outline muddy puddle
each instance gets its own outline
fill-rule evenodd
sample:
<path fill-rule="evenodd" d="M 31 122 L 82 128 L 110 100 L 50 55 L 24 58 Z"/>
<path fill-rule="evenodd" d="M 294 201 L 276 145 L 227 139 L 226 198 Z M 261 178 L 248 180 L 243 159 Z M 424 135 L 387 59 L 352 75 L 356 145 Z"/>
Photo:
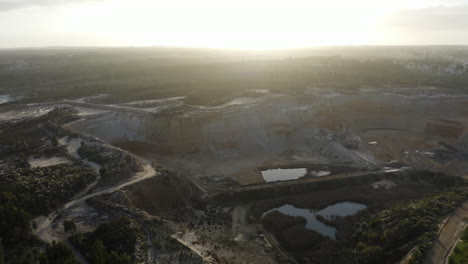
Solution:
<path fill-rule="evenodd" d="M 332 220 L 338 217 L 350 216 L 368 207 L 366 205 L 352 202 L 341 202 L 327 207 L 321 210 L 298 208 L 290 204 L 286 204 L 280 207 L 274 208 L 266 212 L 262 216 L 262 218 L 268 214 L 274 211 L 278 211 L 286 215 L 297 217 L 302 217 L 306 219 L 306 223 L 305 228 L 316 231 L 317 232 L 332 239 L 336 239 L 336 228 L 328 225 L 318 220 L 316 216 L 320 216 L 327 220 Z"/>

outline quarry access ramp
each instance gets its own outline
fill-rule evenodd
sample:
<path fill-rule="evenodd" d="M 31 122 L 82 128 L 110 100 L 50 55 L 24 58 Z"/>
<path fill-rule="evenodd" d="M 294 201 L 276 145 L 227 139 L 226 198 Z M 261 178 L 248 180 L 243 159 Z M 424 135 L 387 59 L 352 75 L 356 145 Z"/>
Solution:
<path fill-rule="evenodd" d="M 268 199 L 281 196 L 299 194 L 309 192 L 336 188 L 359 184 L 368 184 L 385 179 L 400 179 L 411 178 L 415 179 L 422 178 L 428 179 L 438 177 L 445 177 L 460 178 L 457 176 L 453 176 L 438 172 L 423 170 L 419 170 L 407 167 L 407 168 L 396 169 L 380 171 L 373 171 L 346 173 L 323 177 L 308 178 L 304 179 L 287 181 L 281 181 L 244 186 L 239 187 L 217 192 L 208 196 L 207 199 L 217 203 L 227 204 L 246 203 L 257 200 Z"/>

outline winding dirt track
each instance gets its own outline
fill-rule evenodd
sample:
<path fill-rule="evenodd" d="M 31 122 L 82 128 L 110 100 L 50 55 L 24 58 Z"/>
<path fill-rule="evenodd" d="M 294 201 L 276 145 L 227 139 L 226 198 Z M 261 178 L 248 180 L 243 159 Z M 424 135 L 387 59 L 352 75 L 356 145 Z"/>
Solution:
<path fill-rule="evenodd" d="M 157 175 L 157 173 L 151 165 L 145 165 L 143 171 L 135 174 L 132 180 L 129 181 L 116 186 L 111 187 L 98 191 L 92 193 L 71 201 L 63 206 L 64 213 L 62 214 L 66 215 L 68 209 L 72 207 L 76 206 L 84 202 L 89 198 L 104 194 L 111 193 L 125 187 Z M 34 219 L 37 225 L 37 229 L 35 230 L 35 234 L 42 240 L 49 243 L 55 240 L 59 240 L 59 238 L 54 237 L 49 234 L 54 217 L 52 212 L 49 216 L 41 216 Z"/>
<path fill-rule="evenodd" d="M 424 261 L 425 264 L 439 264 L 448 263 L 449 256 L 456 244 L 460 235 L 468 223 L 468 201 L 467 201 L 447 218 L 440 230 L 438 235 L 426 257 Z"/>

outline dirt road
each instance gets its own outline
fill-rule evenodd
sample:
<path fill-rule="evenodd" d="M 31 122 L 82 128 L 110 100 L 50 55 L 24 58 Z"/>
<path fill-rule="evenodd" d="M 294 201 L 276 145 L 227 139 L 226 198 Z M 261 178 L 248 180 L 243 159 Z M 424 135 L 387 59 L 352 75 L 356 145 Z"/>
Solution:
<path fill-rule="evenodd" d="M 448 259 L 453 248 L 456 244 L 461 233 L 468 224 L 468 201 L 467 201 L 447 218 L 442 227 L 436 239 L 433 244 L 424 261 L 425 264 L 439 264 L 448 263 Z"/>
<path fill-rule="evenodd" d="M 63 215 L 67 215 L 67 209 L 77 205 L 92 197 L 104 194 L 113 192 L 125 187 L 146 179 L 157 175 L 157 173 L 151 165 L 145 165 L 143 171 L 135 174 L 132 180 L 116 186 L 107 188 L 81 197 L 72 201 L 71 201 L 63 206 Z M 53 213 L 47 216 L 41 216 L 36 218 L 35 221 L 37 225 L 37 229 L 35 230 L 35 234 L 42 240 L 46 242 L 51 242 L 54 240 L 60 240 L 60 238 L 54 237 L 49 233 L 55 216 Z"/>

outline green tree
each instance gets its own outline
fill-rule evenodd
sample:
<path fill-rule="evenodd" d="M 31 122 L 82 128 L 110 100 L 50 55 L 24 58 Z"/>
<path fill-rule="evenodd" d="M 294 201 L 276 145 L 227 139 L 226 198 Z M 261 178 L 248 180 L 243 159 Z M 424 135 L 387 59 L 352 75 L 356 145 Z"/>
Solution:
<path fill-rule="evenodd" d="M 44 253 L 47 260 L 47 262 L 45 263 L 39 263 L 42 264 L 80 264 L 75 259 L 72 254 L 72 251 L 64 244 L 60 242 L 58 243 L 54 241 L 52 244 L 48 244 L 46 247 L 45 253 Z"/>
<path fill-rule="evenodd" d="M 57 137 L 54 135 L 52 135 L 51 138 L 51 143 L 53 147 L 57 147 L 59 142 L 58 141 Z"/>
<path fill-rule="evenodd" d="M 18 241 L 22 240 L 22 238 L 29 234 L 30 229 L 31 215 L 22 208 L 20 206 L 20 202 L 14 194 L 9 192 L 2 192 L 0 195 L 0 233 L 6 245 L 10 245 L 14 244 Z"/>
<path fill-rule="evenodd" d="M 92 246 L 93 251 L 91 254 L 90 258 L 92 262 L 92 263 L 99 264 L 104 264 L 106 263 L 107 255 L 107 251 L 104 245 L 101 240 L 98 240 L 94 242 Z"/>
<path fill-rule="evenodd" d="M 117 264 L 131 264 L 133 263 L 132 259 L 128 256 L 126 255 L 120 255 L 116 252 L 115 251 L 111 251 L 108 256 L 108 263 Z"/>
<path fill-rule="evenodd" d="M 360 251 L 359 254 L 359 262 L 364 264 L 383 263 L 383 251 L 382 247 L 374 245 L 372 246 L 367 246 Z"/>
<path fill-rule="evenodd" d="M 64 231 L 67 232 L 75 232 L 77 228 L 75 222 L 72 220 L 65 220 L 63 223 Z"/>
<path fill-rule="evenodd" d="M 2 238 L 0 238 L 0 264 L 4 264 L 4 251 L 2 242 Z"/>

